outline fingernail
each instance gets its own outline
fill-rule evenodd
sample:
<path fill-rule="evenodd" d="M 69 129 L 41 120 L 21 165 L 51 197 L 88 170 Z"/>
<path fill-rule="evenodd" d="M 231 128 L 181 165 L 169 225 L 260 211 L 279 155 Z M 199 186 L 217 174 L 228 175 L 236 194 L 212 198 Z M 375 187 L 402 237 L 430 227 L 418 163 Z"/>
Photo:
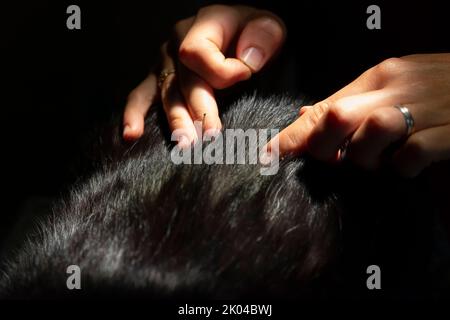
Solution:
<path fill-rule="evenodd" d="M 260 164 L 263 165 L 267 165 L 271 163 L 272 155 L 269 145 L 266 145 L 261 149 L 260 154 Z"/>
<path fill-rule="evenodd" d="M 128 125 L 127 124 L 124 128 L 123 133 L 123 137 L 126 139 L 130 139 L 131 137 L 132 131 L 130 126 Z"/>
<path fill-rule="evenodd" d="M 273 154 L 269 151 L 263 151 L 260 156 L 260 164 L 263 165 L 269 165 L 272 161 Z"/>
<path fill-rule="evenodd" d="M 209 116 L 205 116 L 203 119 L 202 124 L 202 131 L 205 132 L 211 130 L 220 130 L 222 126 L 221 122 L 218 116 L 214 116 L 213 115 Z"/>
<path fill-rule="evenodd" d="M 205 131 L 203 136 L 203 140 L 210 141 L 214 140 L 220 133 L 221 132 L 220 129 L 214 128 L 213 128 Z"/>
<path fill-rule="evenodd" d="M 189 140 L 186 136 L 180 136 L 178 141 L 177 145 L 180 149 L 184 149 L 189 147 L 191 144 Z"/>
<path fill-rule="evenodd" d="M 259 49 L 254 47 L 250 47 L 243 51 L 243 52 L 240 58 L 252 71 L 257 71 L 261 68 L 264 56 L 263 52 Z"/>
<path fill-rule="evenodd" d="M 307 111 L 313 107 L 311 106 L 303 106 L 303 108 L 302 106 L 299 113 L 301 117 L 301 115 L 302 115 Z"/>

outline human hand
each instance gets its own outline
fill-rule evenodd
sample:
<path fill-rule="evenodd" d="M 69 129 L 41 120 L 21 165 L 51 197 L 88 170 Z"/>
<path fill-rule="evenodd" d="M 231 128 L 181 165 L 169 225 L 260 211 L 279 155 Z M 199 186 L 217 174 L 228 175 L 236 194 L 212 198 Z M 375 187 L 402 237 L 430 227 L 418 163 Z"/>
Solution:
<path fill-rule="evenodd" d="M 366 169 L 377 169 L 386 159 L 404 176 L 415 176 L 433 162 L 450 159 L 450 54 L 421 54 L 389 59 L 368 70 L 350 84 L 328 98 L 312 106 L 308 106 L 301 109 L 299 118 L 275 137 L 267 146 L 268 151 L 272 150 L 272 143 L 278 143 L 280 155 L 307 152 L 319 160 L 333 162 L 340 158 L 341 147 L 347 143 L 345 157 Z M 407 132 L 406 118 L 399 109 L 394 107 L 399 105 L 407 108 L 414 121 L 414 128 L 410 135 Z M 385 153 L 395 143 L 400 144 L 393 152 Z"/>
<path fill-rule="evenodd" d="M 252 73 L 260 71 L 282 46 L 286 33 L 284 24 L 277 16 L 270 12 L 245 6 L 212 5 L 201 9 L 196 16 L 179 21 L 174 27 L 174 38 L 161 47 L 160 87 L 159 89 L 157 70 L 152 71 L 147 78 L 130 93 L 124 113 L 124 130 L 123 135 L 126 140 L 138 139 L 143 133 L 145 115 L 156 99 L 161 98 L 171 131 L 183 131 L 183 137 L 179 141 L 180 146 L 189 145 L 197 139 L 194 121 L 203 121 L 203 130 L 221 130 L 221 123 L 218 113 L 218 109 L 214 96 L 214 89 L 223 89 L 250 78 Z M 175 54 L 171 53 L 173 47 Z"/>

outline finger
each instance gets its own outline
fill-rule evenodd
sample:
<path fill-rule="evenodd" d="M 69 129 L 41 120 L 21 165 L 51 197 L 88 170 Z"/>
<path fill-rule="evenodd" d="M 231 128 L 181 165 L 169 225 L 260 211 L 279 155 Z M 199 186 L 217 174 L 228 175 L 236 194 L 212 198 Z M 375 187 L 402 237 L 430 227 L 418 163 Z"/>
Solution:
<path fill-rule="evenodd" d="M 450 125 L 435 127 L 417 132 L 409 137 L 405 143 L 393 156 L 393 163 L 395 168 L 403 175 L 407 177 L 413 177 L 419 174 L 424 168 L 428 167 L 431 163 L 440 161 L 450 159 L 450 139 L 447 138 L 450 136 Z"/>
<path fill-rule="evenodd" d="M 346 157 L 355 163 L 366 169 L 375 169 L 381 164 L 383 152 L 392 144 L 402 139 L 406 132 L 406 125 L 403 117 L 397 108 L 389 107 L 382 107 L 373 111 L 365 120 L 361 126 L 357 129 L 352 138 L 346 153 Z"/>
<path fill-rule="evenodd" d="M 249 14 L 256 11 L 248 7 L 234 7 L 215 5 L 200 10 L 193 24 L 187 33 L 179 48 L 179 57 L 182 63 L 200 76 L 216 89 L 220 89 L 228 87 L 237 82 L 247 79 L 251 76 L 251 70 L 243 62 L 236 58 L 226 58 L 224 54 L 227 50 L 235 35 L 239 31 Z"/>
<path fill-rule="evenodd" d="M 221 129 L 222 127 L 218 112 L 218 107 L 214 97 L 213 89 L 201 78 L 186 68 L 180 65 L 178 69 L 179 79 L 180 86 L 186 103 L 191 116 L 192 120 L 200 122 L 201 126 L 204 131 L 212 130 L 217 131 Z"/>
<path fill-rule="evenodd" d="M 167 76 L 161 87 L 161 95 L 164 109 L 172 134 L 177 138 L 180 147 L 186 147 L 195 141 L 197 138 L 195 127 L 185 102 L 178 88 L 178 80 L 176 77 L 175 72 Z M 175 70 L 175 62 L 168 52 L 168 43 L 166 43 L 161 47 L 162 65 L 162 70 Z"/>
<path fill-rule="evenodd" d="M 274 150 L 277 150 L 277 155 L 284 156 L 291 153 L 296 154 L 306 151 L 306 143 L 305 139 L 311 130 L 309 121 L 305 121 L 305 117 L 300 117 L 284 129 L 268 142 L 268 144 L 264 146 L 263 151 L 270 153 Z"/>
<path fill-rule="evenodd" d="M 183 98 L 177 87 L 176 75 L 172 74 L 167 77 L 161 88 L 161 93 L 163 105 L 172 135 L 179 142 L 178 145 L 183 148 L 187 147 L 197 140 L 197 136 L 194 124 Z"/>
<path fill-rule="evenodd" d="M 220 130 L 222 126 L 218 113 L 218 108 L 214 96 L 213 89 L 203 80 L 191 71 L 181 64 L 178 64 L 177 70 L 180 87 L 192 118 L 195 121 L 202 121 L 203 130 Z M 191 18 L 180 21 L 177 25 L 176 28 L 177 37 L 180 39 L 184 38 L 194 22 L 195 21 Z"/>
<path fill-rule="evenodd" d="M 139 138 L 144 133 L 144 119 L 150 107 L 157 96 L 157 81 L 156 76 L 153 72 L 131 92 L 128 97 L 124 113 L 123 122 L 124 127 L 123 136 L 125 140 L 134 140 Z"/>
<path fill-rule="evenodd" d="M 365 72 L 351 83 L 326 99 L 317 103 L 311 108 L 302 108 L 300 111 L 300 118 L 277 135 L 277 143 L 279 143 L 279 151 L 281 156 L 290 153 L 296 154 L 306 151 L 307 139 L 321 118 L 335 102 L 346 97 L 353 96 L 357 97 L 353 100 L 358 100 L 357 96 L 368 92 L 375 91 L 379 87 L 379 83 L 374 74 L 373 70 L 371 69 Z M 331 159 L 335 159 L 335 156 L 330 156 Z M 335 110 L 340 108 L 334 107 Z"/>
<path fill-rule="evenodd" d="M 310 130 L 305 139 L 308 151 L 316 158 L 323 161 L 328 161 L 336 159 L 336 155 L 341 147 L 349 136 L 351 136 L 373 110 L 382 106 L 393 105 L 396 97 L 388 90 L 379 90 L 342 98 L 338 100 L 330 105 L 316 106 L 310 111 L 305 113 L 302 118 L 310 122 L 309 126 Z"/>
<path fill-rule="evenodd" d="M 286 31 L 283 21 L 271 13 L 266 11 L 261 11 L 247 22 L 239 37 L 237 48 L 237 56 L 242 61 L 254 72 L 258 72 L 280 49 L 285 39 Z"/>
<path fill-rule="evenodd" d="M 306 111 L 310 110 L 313 106 L 303 106 L 300 108 L 299 115 L 300 116 L 302 116 Z"/>
<path fill-rule="evenodd" d="M 429 62 L 449 62 L 450 60 L 450 56 L 446 53 L 437 53 L 433 54 L 425 54 L 427 55 L 421 54 L 415 54 L 404 56 L 400 59 L 404 59 L 406 60 L 420 62 L 424 61 Z"/>

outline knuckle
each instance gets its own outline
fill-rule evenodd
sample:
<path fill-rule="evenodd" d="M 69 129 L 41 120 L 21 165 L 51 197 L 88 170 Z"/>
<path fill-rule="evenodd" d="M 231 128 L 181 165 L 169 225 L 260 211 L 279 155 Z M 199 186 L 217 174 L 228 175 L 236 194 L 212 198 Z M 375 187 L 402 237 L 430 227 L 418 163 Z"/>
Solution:
<path fill-rule="evenodd" d="M 376 66 L 375 69 L 376 73 L 380 76 L 386 76 L 395 75 L 401 73 L 404 69 L 405 65 L 405 61 L 401 58 L 388 58 Z"/>
<path fill-rule="evenodd" d="M 178 52 L 178 56 L 180 60 L 184 63 L 192 59 L 198 58 L 199 56 L 199 50 L 198 46 L 195 42 L 189 41 L 183 41 L 179 47 Z"/>
<path fill-rule="evenodd" d="M 329 107 L 328 103 L 324 102 L 317 104 L 311 109 L 311 112 L 307 112 L 307 119 L 310 125 L 313 127 L 317 126 L 317 125 L 322 117 L 327 111 Z"/>
<path fill-rule="evenodd" d="M 247 25 L 247 27 L 257 28 L 261 32 L 262 32 L 270 38 L 268 39 L 276 40 L 280 40 L 284 38 L 285 31 L 283 23 L 280 18 L 276 18 L 272 15 L 267 14 L 254 19 L 250 21 Z"/>
<path fill-rule="evenodd" d="M 179 59 L 194 72 L 201 74 L 210 85 L 216 89 L 224 89 L 234 84 L 241 75 L 237 72 L 220 63 L 213 61 L 211 62 L 205 61 L 205 57 L 202 56 L 201 51 L 202 50 L 201 45 L 188 42 L 181 44 L 179 51 Z"/>
<path fill-rule="evenodd" d="M 390 133 L 392 130 L 390 125 L 391 119 L 390 115 L 384 112 L 376 110 L 369 117 L 367 121 L 367 130 L 371 133 L 378 133 L 383 132 Z"/>
<path fill-rule="evenodd" d="M 263 10 L 263 12 L 267 18 L 275 22 L 275 24 L 277 28 L 276 32 L 278 32 L 283 36 L 285 35 L 287 28 L 285 23 L 281 17 L 271 11 Z"/>
<path fill-rule="evenodd" d="M 336 127 L 337 126 L 347 126 L 350 122 L 351 120 L 349 112 L 348 112 L 346 107 L 341 104 L 338 101 L 332 105 L 328 110 L 326 114 L 326 121 L 328 126 Z"/>

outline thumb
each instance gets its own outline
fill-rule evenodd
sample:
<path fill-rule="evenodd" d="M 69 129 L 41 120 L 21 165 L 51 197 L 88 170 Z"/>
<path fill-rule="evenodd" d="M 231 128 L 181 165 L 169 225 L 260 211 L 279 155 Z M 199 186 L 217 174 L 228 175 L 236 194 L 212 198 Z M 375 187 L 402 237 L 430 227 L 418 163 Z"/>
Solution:
<path fill-rule="evenodd" d="M 257 17 L 250 19 L 246 24 L 240 35 L 237 46 L 237 57 L 249 67 L 254 72 L 258 72 L 277 52 L 281 47 L 285 39 L 286 33 L 286 29 L 281 19 L 268 12 L 264 12 L 261 16 L 261 11 Z"/>

